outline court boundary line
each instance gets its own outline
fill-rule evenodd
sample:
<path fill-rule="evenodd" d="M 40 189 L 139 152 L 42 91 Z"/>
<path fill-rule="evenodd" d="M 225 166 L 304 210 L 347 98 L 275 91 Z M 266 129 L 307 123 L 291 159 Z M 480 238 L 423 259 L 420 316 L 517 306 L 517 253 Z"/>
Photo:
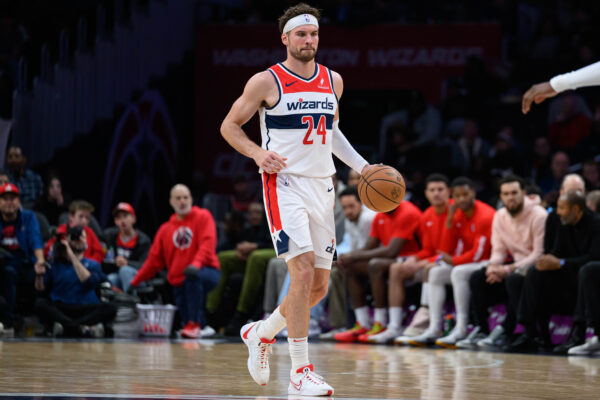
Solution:
<path fill-rule="evenodd" d="M 156 394 L 113 394 L 85 393 L 6 393 L 0 392 L 0 398 L 9 397 L 35 397 L 50 398 L 54 397 L 75 398 L 100 398 L 105 399 L 109 398 L 130 399 L 158 399 L 193 400 L 208 400 L 221 399 L 244 400 L 255 400 L 259 398 L 271 400 L 289 400 L 289 396 L 283 396 L 255 395 L 251 396 L 229 395 L 176 395 L 166 394 L 162 395 Z M 417 400 L 409 398 L 398 398 L 394 399 L 386 398 L 367 398 L 363 397 L 359 398 L 339 397 L 334 397 L 341 400 Z M 329 397 L 319 397 L 325 399 L 329 399 Z M 307 400 L 312 397 L 306 397 Z"/>

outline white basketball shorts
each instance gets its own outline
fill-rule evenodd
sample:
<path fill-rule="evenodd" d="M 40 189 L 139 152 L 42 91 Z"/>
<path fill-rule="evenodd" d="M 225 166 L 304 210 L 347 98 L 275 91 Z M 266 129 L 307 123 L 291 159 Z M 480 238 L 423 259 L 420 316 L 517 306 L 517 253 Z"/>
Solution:
<path fill-rule="evenodd" d="M 287 261 L 305 252 L 314 251 L 315 255 L 315 267 L 320 268 L 330 269 L 336 245 L 335 238 L 335 223 L 334 216 L 335 192 L 331 178 L 312 178 L 289 174 L 269 174 L 262 172 L 265 209 L 274 246 L 278 257 L 283 258 Z"/>

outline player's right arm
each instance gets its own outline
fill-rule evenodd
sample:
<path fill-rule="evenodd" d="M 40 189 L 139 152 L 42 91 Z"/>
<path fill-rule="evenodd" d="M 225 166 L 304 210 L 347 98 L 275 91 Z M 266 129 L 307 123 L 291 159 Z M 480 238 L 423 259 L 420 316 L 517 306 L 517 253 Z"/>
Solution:
<path fill-rule="evenodd" d="M 576 89 L 580 87 L 595 86 L 600 85 L 600 61 L 575 71 L 568 73 L 556 76 L 549 81 L 533 85 L 524 95 L 522 101 L 522 111 L 524 114 L 528 113 L 533 102 L 537 104 L 541 103 L 547 98 L 553 97 L 563 91 L 571 89 Z"/>
<path fill-rule="evenodd" d="M 222 123 L 220 131 L 225 140 L 234 148 L 239 152 L 248 157 L 253 159 L 259 168 L 268 173 L 276 173 L 285 167 L 287 158 L 285 158 L 275 152 L 263 149 L 258 145 L 248 138 L 242 128 L 243 125 L 250 120 L 260 107 L 265 105 L 274 104 L 277 100 L 279 93 L 276 83 L 270 72 L 264 71 L 253 76 L 247 83 L 241 96 L 236 100 Z"/>

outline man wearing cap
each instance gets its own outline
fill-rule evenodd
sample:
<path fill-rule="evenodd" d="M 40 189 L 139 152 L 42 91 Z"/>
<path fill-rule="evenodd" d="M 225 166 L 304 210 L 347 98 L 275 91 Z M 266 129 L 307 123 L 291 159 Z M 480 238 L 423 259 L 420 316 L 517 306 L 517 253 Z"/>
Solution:
<path fill-rule="evenodd" d="M 12 146 L 7 150 L 6 161 L 6 166 L 8 170 L 10 181 L 18 187 L 20 191 L 21 202 L 27 207 L 32 206 L 43 191 L 43 182 L 41 178 L 38 174 L 27 168 L 25 168 L 27 160 L 20 147 L 16 146 Z"/>
<path fill-rule="evenodd" d="M 129 288 L 130 282 L 134 277 L 142 265 L 146 258 L 151 245 L 151 240 L 145 233 L 135 228 L 136 218 L 135 210 L 131 204 L 124 202 L 119 202 L 113 211 L 115 227 L 109 227 L 104 231 L 107 247 L 107 253 L 103 263 L 110 269 L 116 268 L 116 272 L 109 273 L 108 278 L 112 285 L 120 288 L 126 292 Z"/>
<path fill-rule="evenodd" d="M 36 273 L 41 275 L 45 270 L 45 261 L 43 253 L 43 245 L 38 223 L 34 213 L 21 208 L 19 189 L 13 184 L 5 183 L 0 188 L 0 280 L 1 284 L 0 289 L 7 302 L 7 311 L 0 317 L 5 326 L 11 326 L 17 297 L 17 287 L 19 287 L 19 297 L 26 297 L 33 303 L 34 294 L 33 290 Z"/>

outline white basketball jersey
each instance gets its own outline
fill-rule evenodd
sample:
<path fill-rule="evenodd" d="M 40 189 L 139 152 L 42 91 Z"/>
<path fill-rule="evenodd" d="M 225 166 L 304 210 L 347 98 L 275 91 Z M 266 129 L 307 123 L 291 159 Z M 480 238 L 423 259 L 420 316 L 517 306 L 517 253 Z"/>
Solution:
<path fill-rule="evenodd" d="M 280 63 L 267 69 L 273 74 L 278 85 L 280 95 L 279 100 L 272 108 L 260 108 L 260 123 L 263 149 L 274 151 L 283 157 L 287 158 L 287 167 L 280 172 L 310 177 L 320 178 L 330 176 L 336 173 L 332 157 L 332 127 L 338 104 L 336 95 L 333 88 L 333 81 L 329 69 L 317 63 L 313 77 L 305 79 L 295 74 Z"/>

